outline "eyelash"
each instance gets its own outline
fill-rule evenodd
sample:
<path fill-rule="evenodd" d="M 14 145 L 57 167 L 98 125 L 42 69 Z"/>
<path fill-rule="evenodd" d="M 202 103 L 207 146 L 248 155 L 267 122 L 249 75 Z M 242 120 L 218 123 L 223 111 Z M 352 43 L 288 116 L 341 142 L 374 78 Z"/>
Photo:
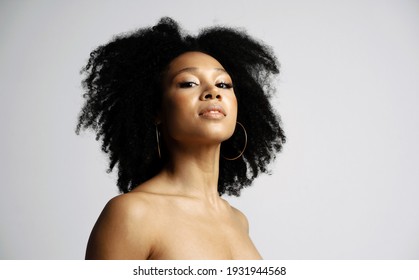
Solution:
<path fill-rule="evenodd" d="M 217 87 L 225 89 L 229 89 L 233 88 L 233 84 L 231 83 L 226 83 L 222 82 L 215 85 L 217 86 Z"/>
<path fill-rule="evenodd" d="M 179 87 L 182 88 L 189 88 L 195 85 L 199 85 L 197 83 L 193 82 L 181 82 L 180 84 L 179 82 Z"/>
<path fill-rule="evenodd" d="M 220 82 L 222 83 L 218 83 L 215 85 L 219 88 L 225 89 L 229 89 L 233 88 L 233 84 L 232 83 L 228 83 Z M 198 85 L 198 83 L 192 82 L 181 82 L 183 83 L 179 83 L 179 87 L 182 88 L 188 88 L 192 87 L 196 85 Z"/>

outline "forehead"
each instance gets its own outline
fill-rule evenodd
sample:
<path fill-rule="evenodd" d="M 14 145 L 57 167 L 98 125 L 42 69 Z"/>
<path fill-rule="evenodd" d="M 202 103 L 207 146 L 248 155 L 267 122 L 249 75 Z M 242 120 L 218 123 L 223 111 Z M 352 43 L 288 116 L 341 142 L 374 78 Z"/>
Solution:
<path fill-rule="evenodd" d="M 220 63 L 213 57 L 203 53 L 199 52 L 187 52 L 182 54 L 171 61 L 168 67 L 168 72 L 169 76 L 177 75 L 176 73 L 184 69 L 190 68 L 205 69 L 224 69 Z"/>

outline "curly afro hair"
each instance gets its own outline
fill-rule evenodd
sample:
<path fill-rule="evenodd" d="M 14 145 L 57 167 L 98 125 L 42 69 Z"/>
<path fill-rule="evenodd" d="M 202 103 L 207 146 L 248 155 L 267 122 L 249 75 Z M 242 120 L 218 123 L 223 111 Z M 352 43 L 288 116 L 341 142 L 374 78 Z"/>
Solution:
<path fill-rule="evenodd" d="M 96 140 L 102 140 L 102 150 L 109 155 L 109 173 L 116 165 L 118 170 L 118 179 L 117 184 L 121 192 L 126 193 L 157 174 L 163 167 L 167 159 L 159 158 L 156 140 L 155 119 L 161 104 L 162 94 L 162 80 L 169 63 L 178 56 L 188 51 L 197 51 L 210 55 L 220 62 L 232 78 L 239 108 L 237 119 L 246 128 L 248 139 L 247 147 L 242 156 L 236 160 L 230 160 L 220 157 L 219 185 L 218 190 L 220 195 L 225 194 L 239 196 L 242 188 L 249 186 L 260 173 L 268 173 L 267 166 L 281 149 L 285 139 L 280 120 L 270 104 L 270 98 L 275 89 L 271 80 L 279 73 L 279 63 L 269 47 L 251 37 L 244 31 L 223 27 L 214 27 L 202 30 L 196 37 L 184 34 L 175 21 L 167 17 L 161 19 L 156 26 L 138 29 L 134 32 L 117 36 L 105 45 L 97 47 L 91 54 L 86 66 L 81 70 L 85 76 L 83 83 L 85 102 L 79 116 L 76 132 L 78 135 L 81 129 L 92 128 L 96 133 Z M 243 142 L 236 130 L 233 137 L 221 144 L 221 154 L 226 155 L 238 155 L 243 147 Z"/>

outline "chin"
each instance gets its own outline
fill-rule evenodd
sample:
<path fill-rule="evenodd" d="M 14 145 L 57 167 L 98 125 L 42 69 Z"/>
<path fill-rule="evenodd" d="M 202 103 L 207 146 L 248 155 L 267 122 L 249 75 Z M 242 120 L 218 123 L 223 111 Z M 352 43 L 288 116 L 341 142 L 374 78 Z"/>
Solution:
<path fill-rule="evenodd" d="M 223 125 L 224 126 L 213 127 L 209 129 L 208 130 L 207 134 L 209 138 L 215 138 L 222 142 L 228 139 L 233 135 L 235 127 Z"/>

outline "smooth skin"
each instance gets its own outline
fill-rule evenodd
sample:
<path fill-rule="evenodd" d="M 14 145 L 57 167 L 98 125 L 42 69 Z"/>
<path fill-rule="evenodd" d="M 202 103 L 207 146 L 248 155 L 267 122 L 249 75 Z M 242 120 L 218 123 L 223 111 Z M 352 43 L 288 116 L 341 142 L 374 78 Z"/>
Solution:
<path fill-rule="evenodd" d="M 187 52 L 174 59 L 170 64 L 164 80 L 164 91 L 161 111 L 157 117 L 156 121 L 161 129 L 164 142 L 169 152 L 169 162 L 158 175 L 140 185 L 130 192 L 113 198 L 105 207 L 93 229 L 87 246 L 86 259 L 262 259 L 249 237 L 247 220 L 244 215 L 219 196 L 217 189 L 219 170 L 220 148 L 221 142 L 231 137 L 235 129 L 237 114 L 237 103 L 231 78 L 219 62 L 210 56 L 199 52 Z"/>

